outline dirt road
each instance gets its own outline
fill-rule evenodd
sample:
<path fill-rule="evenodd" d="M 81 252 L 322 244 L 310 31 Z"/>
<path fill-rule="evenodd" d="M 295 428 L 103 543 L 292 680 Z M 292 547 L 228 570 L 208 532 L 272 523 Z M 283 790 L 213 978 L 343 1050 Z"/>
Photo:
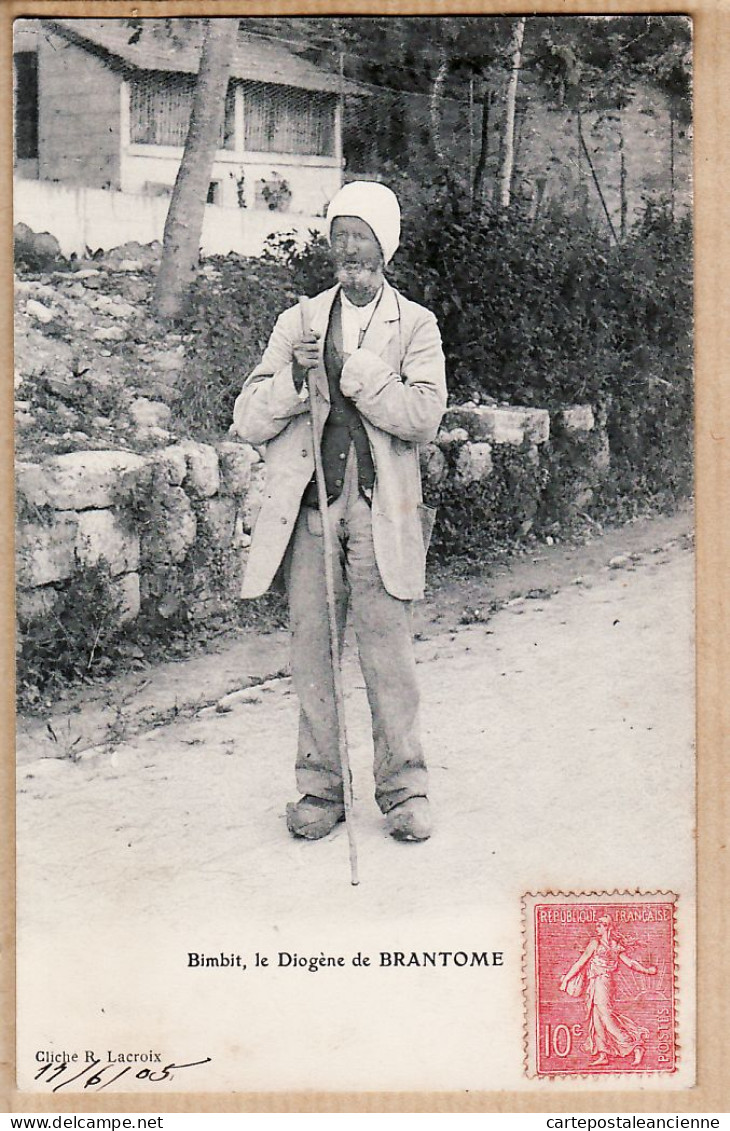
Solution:
<path fill-rule="evenodd" d="M 513 949 L 509 983 L 519 992 L 519 894 L 537 889 L 668 889 L 693 894 L 693 559 L 689 543 L 675 537 L 668 546 L 592 570 L 552 593 L 544 587 L 508 604 L 488 620 L 441 633 L 434 624 L 418 646 L 424 740 L 429 758 L 436 833 L 429 843 L 405 846 L 388 839 L 372 796 L 367 702 L 352 648 L 344 668 L 362 883 L 350 889 L 344 828 L 319 844 L 295 841 L 286 833 L 283 812 L 292 797 L 297 704 L 287 678 L 274 680 L 77 762 L 45 759 L 29 762 L 19 769 L 19 924 L 22 992 L 31 1001 L 49 988 L 37 980 L 37 960 L 51 938 L 70 985 L 53 993 L 67 1017 L 80 962 L 92 985 L 104 966 L 97 946 L 78 956 L 83 922 L 93 937 L 140 941 L 151 930 L 178 941 L 180 951 L 224 948 L 245 923 L 249 935 L 297 950 L 318 938 L 317 929 L 347 921 L 354 939 L 382 930 L 412 939 L 415 924 L 441 925 L 441 941 L 461 924 L 474 921 L 483 941 L 493 922 L 496 940 Z M 506 989 L 504 1008 L 505 1045 L 522 1040 Z M 471 1076 L 468 1059 L 462 1065 L 466 1086 L 489 1086 Z"/>

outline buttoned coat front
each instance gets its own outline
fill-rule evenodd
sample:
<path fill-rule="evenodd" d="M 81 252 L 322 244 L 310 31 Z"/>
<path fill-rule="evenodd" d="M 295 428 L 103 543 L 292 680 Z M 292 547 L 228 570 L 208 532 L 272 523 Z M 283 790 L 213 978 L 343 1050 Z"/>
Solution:
<path fill-rule="evenodd" d="M 360 411 L 370 445 L 376 474 L 372 503 L 373 540 L 377 564 L 385 589 L 394 597 L 406 600 L 422 598 L 425 580 L 425 547 L 422 528 L 422 495 L 418 446 L 435 438 L 446 404 L 445 364 L 436 318 L 426 309 L 402 296 L 387 283 L 360 347 L 345 359 L 339 386 Z M 256 446 L 266 444 L 266 491 L 253 533 L 241 596 L 258 597 L 269 588 L 285 556 L 304 493 L 314 471 L 312 423 L 307 388 L 298 393 L 293 380 L 293 348 L 303 333 L 301 308 L 292 307 L 279 316 L 261 361 L 247 379 L 234 407 L 234 429 L 242 439 Z M 315 428 L 319 444 L 329 408 L 329 390 L 322 354 L 332 306 L 341 289 L 336 285 L 308 302 L 309 329 L 319 335 L 320 358 L 315 374 Z"/>

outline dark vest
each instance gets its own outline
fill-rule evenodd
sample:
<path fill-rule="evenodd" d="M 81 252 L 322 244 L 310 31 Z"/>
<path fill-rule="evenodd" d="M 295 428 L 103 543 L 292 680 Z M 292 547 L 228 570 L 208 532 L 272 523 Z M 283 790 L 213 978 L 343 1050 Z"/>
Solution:
<path fill-rule="evenodd" d="M 368 439 L 360 415 L 351 400 L 342 394 L 339 383 L 344 361 L 342 329 L 341 301 L 339 296 L 333 304 L 324 344 L 324 363 L 329 387 L 330 409 L 323 431 L 321 449 L 328 505 L 340 496 L 343 486 L 345 468 L 350 445 L 354 443 L 357 457 L 358 485 L 361 493 L 370 503 L 375 479 L 375 471 Z M 307 487 L 302 501 L 304 505 L 318 506 L 316 483 L 313 478 Z"/>

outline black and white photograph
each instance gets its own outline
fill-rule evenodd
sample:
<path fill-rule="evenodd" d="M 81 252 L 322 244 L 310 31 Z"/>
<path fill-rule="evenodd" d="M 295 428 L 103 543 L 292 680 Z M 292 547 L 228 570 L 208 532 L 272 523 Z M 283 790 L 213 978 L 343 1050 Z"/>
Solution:
<path fill-rule="evenodd" d="M 28 15 L 13 22 L 13 161 L 17 767 L 17 1089 L 33 1095 L 133 1095 L 160 1104 L 168 1094 L 486 1092 L 533 1094 L 674 1092 L 679 1106 L 696 1078 L 693 175 L 693 21 L 686 15 L 332 15 L 100 15 L 92 2 L 86 15 Z"/>

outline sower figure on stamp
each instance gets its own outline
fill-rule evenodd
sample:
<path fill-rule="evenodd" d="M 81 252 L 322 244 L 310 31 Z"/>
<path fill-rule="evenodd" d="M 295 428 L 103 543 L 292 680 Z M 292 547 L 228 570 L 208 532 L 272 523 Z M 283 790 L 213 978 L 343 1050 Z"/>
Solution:
<path fill-rule="evenodd" d="M 560 989 L 574 997 L 585 992 L 588 1037 L 583 1050 L 595 1056 L 592 1066 L 608 1065 L 608 1055 L 625 1057 L 633 1053 L 633 1064 L 638 1067 L 644 1057 L 649 1031 L 615 1009 L 613 995 L 613 982 L 620 965 L 644 975 L 657 975 L 656 966 L 644 966 L 626 953 L 626 944 L 615 934 L 611 917 L 607 914 L 598 918 L 597 937 L 590 942 L 560 983 Z"/>
<path fill-rule="evenodd" d="M 430 835 L 427 772 L 419 731 L 418 693 L 411 629 L 411 601 L 423 597 L 426 554 L 418 445 L 434 439 L 446 405 L 444 358 L 436 319 L 430 312 L 399 294 L 385 279 L 384 270 L 400 241 L 400 208 L 390 189 L 374 182 L 353 182 L 343 187 L 327 208 L 328 233 L 337 284 L 309 301 L 310 332 L 303 331 L 300 310 L 294 306 L 280 315 L 259 365 L 248 378 L 234 408 L 234 431 L 250 444 L 266 444 L 267 491 L 254 529 L 242 596 L 261 596 L 281 570 L 287 590 L 292 634 L 292 678 L 301 705 L 295 779 L 302 798 L 286 807 L 290 833 L 313 840 L 326 835 L 345 817 L 325 588 L 322 519 L 317 504 L 307 373 L 313 368 L 327 502 L 326 520 L 332 533 L 337 629 L 341 648 L 349 605 L 372 717 L 375 798 L 395 839 L 424 840 Z"/>

